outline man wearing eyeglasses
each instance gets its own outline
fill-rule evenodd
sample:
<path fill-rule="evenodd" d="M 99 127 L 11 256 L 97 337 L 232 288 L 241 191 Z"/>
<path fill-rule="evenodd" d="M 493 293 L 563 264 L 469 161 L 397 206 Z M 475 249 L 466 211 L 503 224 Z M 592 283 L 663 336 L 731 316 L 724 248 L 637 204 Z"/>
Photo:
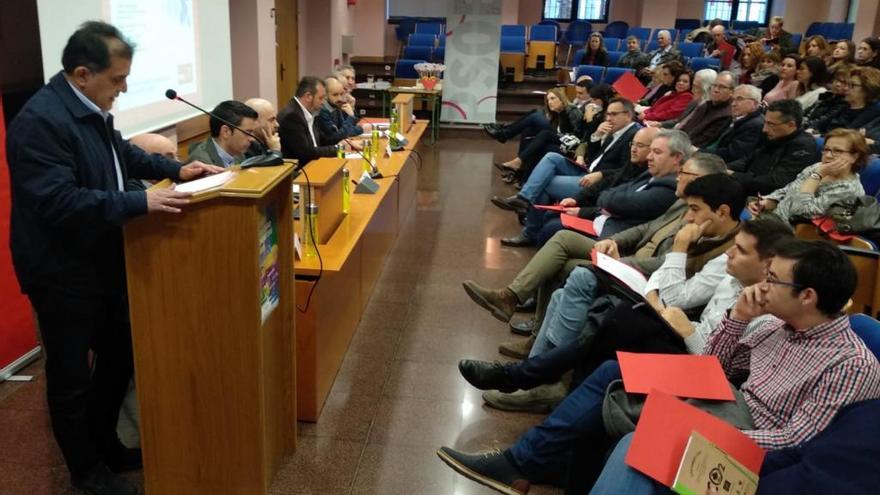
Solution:
<path fill-rule="evenodd" d="M 752 85 L 740 85 L 734 90 L 731 106 L 733 120 L 723 132 L 717 141 L 703 148 L 703 151 L 714 153 L 727 162 L 735 160 L 750 153 L 758 144 L 763 136 L 764 116 L 760 109 L 762 94 L 760 89 Z"/>
<path fill-rule="evenodd" d="M 753 196 L 770 193 L 793 181 L 804 168 L 819 161 L 820 157 L 815 139 L 802 129 L 803 110 L 796 100 L 780 100 L 769 104 L 764 120 L 763 132 L 766 137 L 762 144 L 748 155 L 728 163 L 733 177 L 741 184 L 748 195 Z"/>
<path fill-rule="evenodd" d="M 695 146 L 701 148 L 715 142 L 731 121 L 731 103 L 733 92 L 736 87 L 736 78 L 729 72 L 722 72 L 717 77 L 710 91 L 710 99 L 702 103 L 689 115 L 675 126 L 676 128 L 686 132 Z"/>

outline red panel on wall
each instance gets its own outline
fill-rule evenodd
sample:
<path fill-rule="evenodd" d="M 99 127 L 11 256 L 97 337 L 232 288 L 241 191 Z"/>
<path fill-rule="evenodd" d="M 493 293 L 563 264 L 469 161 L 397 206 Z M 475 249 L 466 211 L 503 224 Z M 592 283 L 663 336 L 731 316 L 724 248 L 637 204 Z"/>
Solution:
<path fill-rule="evenodd" d="M 6 131 L 3 116 L 2 95 L 0 95 L 0 316 L 0 369 L 4 368 L 37 346 L 34 322 L 30 305 L 26 297 L 21 292 L 13 270 L 9 242 L 10 208 L 11 200 L 8 165 L 6 159 Z"/>

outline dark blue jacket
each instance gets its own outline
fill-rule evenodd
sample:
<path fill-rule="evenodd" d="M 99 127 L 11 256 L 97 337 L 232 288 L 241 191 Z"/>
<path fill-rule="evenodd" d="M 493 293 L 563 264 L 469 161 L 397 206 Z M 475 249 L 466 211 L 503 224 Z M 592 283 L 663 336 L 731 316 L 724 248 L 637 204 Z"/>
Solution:
<path fill-rule="evenodd" d="M 767 453 L 760 473 L 758 494 L 791 495 L 829 494 L 842 495 L 875 493 L 880 485 L 880 470 L 877 463 L 880 458 L 880 399 L 853 404 L 841 410 L 836 419 L 824 430 L 807 442 L 799 446 Z"/>
<path fill-rule="evenodd" d="M 646 169 L 635 179 L 603 191 L 597 201 L 597 206 L 609 213 L 611 217 L 606 220 L 601 237 L 606 238 L 616 233 L 647 222 L 654 219 L 667 211 L 676 200 L 675 192 L 676 188 L 676 174 L 669 174 L 662 177 L 653 178 Z"/>
<path fill-rule="evenodd" d="M 349 116 L 337 108 L 326 103 L 322 105 L 319 113 L 316 117 L 316 124 L 320 131 L 321 141 L 318 145 L 334 145 L 345 138 L 349 138 L 361 135 L 363 132 L 363 128 L 357 125 L 357 118 Z"/>
<path fill-rule="evenodd" d="M 117 150 L 124 183 L 130 178 L 149 179 L 178 178 L 180 165 L 158 155 L 149 155 L 126 141 L 113 129 L 112 117 L 105 123 L 103 117 L 86 107 L 77 97 L 63 75 L 58 73 L 30 99 L 12 122 L 8 131 L 7 146 L 12 193 L 11 244 L 14 265 L 19 282 L 25 292 L 49 288 L 84 295 L 124 293 L 125 273 L 121 226 L 128 220 L 148 211 L 145 191 L 119 191 L 111 145 Z"/>

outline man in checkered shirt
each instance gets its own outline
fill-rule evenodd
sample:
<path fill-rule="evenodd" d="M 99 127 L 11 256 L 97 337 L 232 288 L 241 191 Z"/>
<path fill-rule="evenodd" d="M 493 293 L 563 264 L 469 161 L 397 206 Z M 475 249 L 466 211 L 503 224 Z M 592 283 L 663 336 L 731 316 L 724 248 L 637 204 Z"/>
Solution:
<path fill-rule="evenodd" d="M 843 251 L 832 244 L 791 239 L 780 241 L 764 282 L 745 288 L 733 307 L 709 338 L 703 353 L 717 355 L 730 381 L 740 383 L 738 404 L 743 404 L 753 426 L 742 430 L 762 447 L 771 450 L 797 445 L 810 439 L 829 425 L 838 411 L 846 405 L 880 397 L 880 363 L 850 327 L 848 317 L 841 311 L 856 288 L 856 271 Z M 510 448 L 502 452 L 471 455 L 444 448 L 438 453 L 443 460 L 468 477 L 504 493 L 526 493 L 531 482 L 562 482 L 571 449 L 584 445 L 595 446 L 595 456 L 588 456 L 589 463 L 578 463 L 579 476 L 594 480 L 611 440 L 603 430 L 602 405 L 608 384 L 621 378 L 619 364 L 610 361 L 603 364 L 561 403 L 543 423 L 531 429 Z M 750 331 L 744 335 L 747 325 L 761 316 Z"/>

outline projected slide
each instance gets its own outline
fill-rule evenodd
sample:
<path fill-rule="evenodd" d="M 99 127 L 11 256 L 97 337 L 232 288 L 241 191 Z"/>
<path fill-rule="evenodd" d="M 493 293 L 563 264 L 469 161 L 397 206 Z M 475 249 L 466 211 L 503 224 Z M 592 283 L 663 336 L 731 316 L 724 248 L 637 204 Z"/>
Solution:
<path fill-rule="evenodd" d="M 111 0 L 109 4 L 109 21 L 129 37 L 136 45 L 136 61 L 133 65 L 128 80 L 128 92 L 119 96 L 118 110 L 123 111 L 157 102 L 162 99 L 166 88 L 174 88 L 182 95 L 198 93 L 200 76 L 197 63 L 197 47 L 198 39 L 192 0 L 156 0 L 148 2 L 141 0 Z"/>

